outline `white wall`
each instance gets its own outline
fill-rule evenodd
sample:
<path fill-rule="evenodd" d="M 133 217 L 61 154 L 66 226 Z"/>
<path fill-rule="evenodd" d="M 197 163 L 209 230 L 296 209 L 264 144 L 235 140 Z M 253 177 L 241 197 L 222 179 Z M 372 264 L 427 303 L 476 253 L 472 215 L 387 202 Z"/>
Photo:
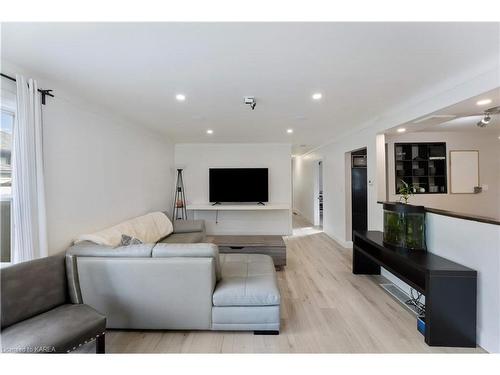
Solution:
<path fill-rule="evenodd" d="M 112 116 L 97 105 L 85 101 L 77 96 L 69 94 L 61 85 L 46 79 L 39 80 L 40 87 L 54 89 L 55 99 L 48 98 L 47 105 L 43 106 L 43 139 L 49 250 L 50 255 L 65 250 L 77 235 L 102 229 L 126 219 L 152 211 L 169 209 L 173 190 L 173 145 L 164 137 Z M 27 72 L 8 63 L 8 73 L 22 72 L 27 77 L 39 79 L 36 73 Z"/>
<path fill-rule="evenodd" d="M 478 127 L 475 132 L 418 132 L 399 135 L 386 136 L 388 147 L 388 175 L 389 201 L 399 201 L 399 196 L 395 193 L 394 148 L 394 143 L 401 142 L 446 142 L 448 159 L 447 163 L 448 185 L 448 194 L 416 194 L 409 199 L 412 204 L 469 214 L 490 217 L 500 219 L 500 142 L 495 134 L 488 133 L 484 134 Z M 449 150 L 479 150 L 479 157 L 480 185 L 488 185 L 488 189 L 478 194 L 450 194 Z"/>
<path fill-rule="evenodd" d="M 64 250 L 77 235 L 102 229 L 119 222 L 152 211 L 169 209 L 173 195 L 173 145 L 164 138 L 139 128 L 98 115 L 65 101 L 59 96 L 44 107 L 44 151 L 47 213 L 48 219 L 49 248 L 51 253 Z"/>
<path fill-rule="evenodd" d="M 205 204 L 209 203 L 208 190 L 208 173 L 210 167 L 258 167 L 269 168 L 269 203 L 285 203 L 291 207 L 291 145 L 287 144 L 175 144 L 175 165 L 184 169 L 184 176 L 187 204 Z M 189 213 L 195 217 L 206 220 L 207 234 L 291 234 L 291 210 L 270 211 L 227 211 L 219 210 L 218 223 L 215 222 L 215 211 Z"/>
<path fill-rule="evenodd" d="M 368 223 L 369 229 L 382 229 L 382 212 L 377 202 L 377 195 L 378 187 L 375 183 L 377 171 L 376 166 L 376 131 L 366 130 L 358 133 L 356 137 L 349 138 L 342 142 L 330 144 L 302 157 L 295 157 L 294 166 L 294 208 L 313 223 L 314 205 L 315 168 L 318 160 L 322 160 L 323 170 L 323 231 L 344 246 L 351 246 L 350 239 L 347 235 L 348 230 L 346 221 L 348 210 L 346 195 L 346 160 L 346 153 L 366 147 L 368 162 L 367 172 L 368 180 Z"/>
<path fill-rule="evenodd" d="M 323 174 L 324 164 L 320 169 L 319 164 L 321 160 L 315 155 L 310 155 L 306 157 L 294 157 L 293 161 L 292 174 L 293 204 L 293 211 L 298 213 L 305 218 L 312 224 L 316 225 L 320 224 L 319 202 L 318 198 L 320 189 L 323 189 Z M 324 198 L 324 190 L 323 195 Z"/>
<path fill-rule="evenodd" d="M 301 215 L 311 223 L 314 223 L 314 187 L 315 175 L 314 173 L 316 164 L 318 163 L 318 159 L 311 156 L 312 157 L 294 157 L 293 162 L 293 169 L 292 173 L 293 179 L 293 210 Z"/>

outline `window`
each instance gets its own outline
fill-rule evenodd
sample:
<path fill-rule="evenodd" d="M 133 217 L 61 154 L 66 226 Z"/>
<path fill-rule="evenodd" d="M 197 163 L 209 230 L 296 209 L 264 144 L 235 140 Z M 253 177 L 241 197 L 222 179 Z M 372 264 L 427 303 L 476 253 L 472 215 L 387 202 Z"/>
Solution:
<path fill-rule="evenodd" d="M 12 133 L 14 122 L 14 114 L 10 112 L 2 110 L 1 112 L 0 135 L 0 197 L 10 197 L 11 193 L 12 175 Z"/>
<path fill-rule="evenodd" d="M 9 263 L 11 259 L 11 195 L 12 173 L 12 135 L 14 123 L 14 113 L 1 109 L 0 136 L 0 262 L 4 263 Z"/>

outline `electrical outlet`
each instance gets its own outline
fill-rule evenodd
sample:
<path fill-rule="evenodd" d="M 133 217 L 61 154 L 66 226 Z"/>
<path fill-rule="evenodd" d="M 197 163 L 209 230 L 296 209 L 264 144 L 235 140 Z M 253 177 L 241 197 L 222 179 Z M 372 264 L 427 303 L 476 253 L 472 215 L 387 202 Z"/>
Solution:
<path fill-rule="evenodd" d="M 485 186 L 483 183 L 482 187 L 482 191 L 487 191 L 489 187 L 487 184 Z"/>

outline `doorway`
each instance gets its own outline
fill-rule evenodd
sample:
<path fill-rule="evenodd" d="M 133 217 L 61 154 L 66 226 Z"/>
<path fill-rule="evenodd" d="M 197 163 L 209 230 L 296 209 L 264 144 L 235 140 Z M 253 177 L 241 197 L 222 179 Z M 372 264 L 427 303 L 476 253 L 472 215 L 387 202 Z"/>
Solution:
<path fill-rule="evenodd" d="M 351 196 L 352 218 L 352 232 L 357 230 L 360 231 L 367 230 L 368 225 L 367 208 L 367 152 L 366 148 L 360 150 L 351 152 Z"/>
<path fill-rule="evenodd" d="M 315 180 L 314 187 L 315 185 L 314 194 L 314 225 L 321 227 L 323 226 L 323 190 L 324 192 L 323 185 L 323 163 L 320 159 L 320 161 L 315 162 Z"/>

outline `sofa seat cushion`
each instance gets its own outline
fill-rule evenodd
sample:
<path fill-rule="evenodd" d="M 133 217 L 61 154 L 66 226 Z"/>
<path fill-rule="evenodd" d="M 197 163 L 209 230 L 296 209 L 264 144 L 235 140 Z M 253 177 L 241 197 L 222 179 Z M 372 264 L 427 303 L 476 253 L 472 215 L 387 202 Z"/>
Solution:
<path fill-rule="evenodd" d="M 260 254 L 220 254 L 220 258 L 222 278 L 217 284 L 213 296 L 213 302 L 214 306 L 271 306 L 280 304 L 280 295 L 274 266 L 271 256 Z"/>
<path fill-rule="evenodd" d="M 82 344 L 96 338 L 96 336 L 104 333 L 106 325 L 106 318 L 91 307 L 83 304 L 65 304 L 29 319 L 20 322 L 2 330 L 1 334 L 2 338 L 2 352 L 53 352 L 62 353 L 73 350 Z"/>
<path fill-rule="evenodd" d="M 164 238 L 159 242 L 161 243 L 197 243 L 206 242 L 205 232 L 187 232 L 185 233 L 174 233 Z"/>

